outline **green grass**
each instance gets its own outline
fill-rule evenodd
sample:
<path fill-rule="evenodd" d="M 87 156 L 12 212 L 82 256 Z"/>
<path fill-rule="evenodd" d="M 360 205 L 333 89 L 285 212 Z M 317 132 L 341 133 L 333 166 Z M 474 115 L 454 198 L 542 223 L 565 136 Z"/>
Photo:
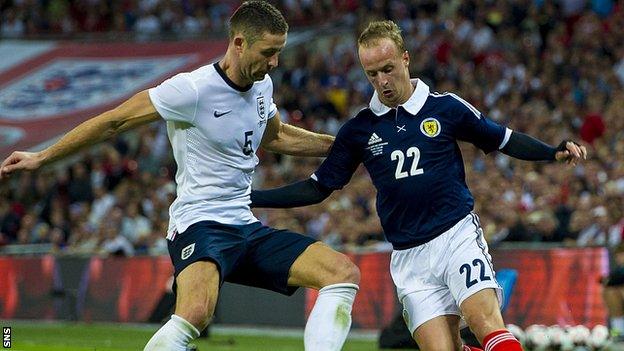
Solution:
<path fill-rule="evenodd" d="M 157 328 L 157 326 L 144 326 L 120 324 L 51 323 L 42 322 L 2 322 L 3 326 L 12 326 L 12 350 L 29 351 L 103 351 L 141 350 Z M 200 351 L 222 351 L 229 350 L 244 351 L 248 350 L 261 351 L 270 351 L 303 350 L 303 344 L 302 337 L 291 336 L 281 337 L 250 335 L 232 335 L 236 332 L 225 334 L 213 332 L 209 339 L 199 339 L 194 342 L 198 347 Z M 360 351 L 377 350 L 376 341 L 348 339 L 343 351 Z"/>

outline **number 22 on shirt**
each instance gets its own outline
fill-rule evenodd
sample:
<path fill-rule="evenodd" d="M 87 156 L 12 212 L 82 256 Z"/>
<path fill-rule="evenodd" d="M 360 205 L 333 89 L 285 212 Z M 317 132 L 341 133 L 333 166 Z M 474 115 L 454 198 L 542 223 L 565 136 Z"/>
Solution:
<path fill-rule="evenodd" d="M 414 176 L 419 175 L 424 173 L 424 170 L 422 168 L 418 168 L 418 164 L 420 159 L 420 151 L 418 147 L 412 146 L 404 152 L 401 150 L 393 150 L 390 156 L 392 161 L 397 161 L 395 173 L 395 178 L 398 179 L 405 178 L 409 176 Z M 406 158 L 408 159 L 408 164 L 411 158 L 411 165 L 408 172 L 403 170 L 403 168 Z"/>

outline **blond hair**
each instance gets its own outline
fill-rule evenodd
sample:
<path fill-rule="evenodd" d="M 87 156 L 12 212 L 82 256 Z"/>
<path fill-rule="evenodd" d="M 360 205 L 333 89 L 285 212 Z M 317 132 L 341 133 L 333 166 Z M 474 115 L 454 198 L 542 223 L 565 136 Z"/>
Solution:
<path fill-rule="evenodd" d="M 400 53 L 406 51 L 406 49 L 403 38 L 401 34 L 401 30 L 396 23 L 390 20 L 386 20 L 382 21 L 372 21 L 360 35 L 358 41 L 358 46 L 369 47 L 376 44 L 381 39 L 389 39 L 394 42 Z"/>

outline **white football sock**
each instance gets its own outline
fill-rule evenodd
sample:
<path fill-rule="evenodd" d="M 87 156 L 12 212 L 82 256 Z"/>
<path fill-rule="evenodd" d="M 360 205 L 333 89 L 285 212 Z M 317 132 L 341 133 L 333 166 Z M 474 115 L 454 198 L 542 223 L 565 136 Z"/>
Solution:
<path fill-rule="evenodd" d="M 326 286 L 320 290 L 315 305 L 311 312 L 306 325 L 304 335 L 304 347 L 306 351 L 337 351 L 341 350 L 350 329 L 352 320 L 351 315 L 352 307 L 356 293 L 359 287 L 355 284 L 347 283 L 340 283 Z"/>
<path fill-rule="evenodd" d="M 194 326 L 183 318 L 174 314 L 169 321 L 160 328 L 152 337 L 148 342 L 143 351 L 185 351 L 189 342 L 198 337 L 200 333 Z"/>
<path fill-rule="evenodd" d="M 624 333 L 624 317 L 613 317 L 615 318 L 611 318 L 611 328 L 621 334 Z"/>

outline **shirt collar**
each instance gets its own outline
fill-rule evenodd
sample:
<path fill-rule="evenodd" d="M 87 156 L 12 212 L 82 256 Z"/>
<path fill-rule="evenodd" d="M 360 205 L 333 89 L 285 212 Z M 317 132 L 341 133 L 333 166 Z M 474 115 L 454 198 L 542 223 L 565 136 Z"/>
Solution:
<path fill-rule="evenodd" d="M 415 87 L 414 91 L 409 99 L 403 104 L 398 106 L 403 106 L 410 114 L 415 115 L 418 113 L 425 103 L 430 91 L 428 86 L 421 80 L 417 79 L 412 79 L 411 82 Z M 369 106 L 371 110 L 375 115 L 380 116 L 385 114 L 391 110 L 391 108 L 383 104 L 379 99 L 377 91 L 375 91 L 370 101 Z"/>

